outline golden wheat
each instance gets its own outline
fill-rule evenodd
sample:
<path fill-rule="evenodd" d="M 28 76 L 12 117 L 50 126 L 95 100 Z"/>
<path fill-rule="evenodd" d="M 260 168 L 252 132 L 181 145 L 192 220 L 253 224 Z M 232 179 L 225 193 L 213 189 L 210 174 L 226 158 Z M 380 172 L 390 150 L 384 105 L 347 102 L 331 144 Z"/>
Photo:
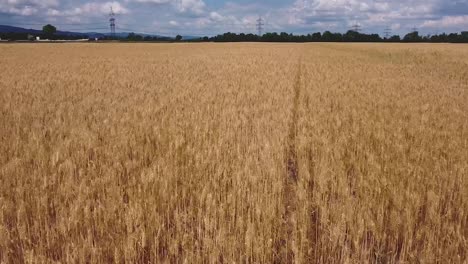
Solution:
<path fill-rule="evenodd" d="M 468 48 L 461 45 L 285 44 L 72 44 L 15 45 L 0 45 L 0 263 L 84 263 L 219 263 L 465 263 L 468 259 Z"/>

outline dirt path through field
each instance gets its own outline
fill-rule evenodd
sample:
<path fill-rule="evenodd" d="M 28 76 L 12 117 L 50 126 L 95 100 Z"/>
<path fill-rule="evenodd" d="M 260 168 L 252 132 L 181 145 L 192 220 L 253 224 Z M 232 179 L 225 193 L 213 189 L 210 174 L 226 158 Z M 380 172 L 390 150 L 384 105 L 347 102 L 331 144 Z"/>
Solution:
<path fill-rule="evenodd" d="M 297 73 L 294 84 L 294 95 L 292 109 L 292 117 L 290 121 L 286 149 L 286 174 L 284 178 L 283 191 L 284 210 L 282 218 L 283 222 L 282 233 L 282 237 L 278 246 L 277 250 L 279 262 L 293 263 L 295 258 L 294 248 L 297 248 L 294 234 L 296 227 L 296 214 L 297 200 L 296 193 L 298 178 L 298 163 L 296 147 L 296 143 L 297 127 L 299 111 L 299 104 L 301 89 L 302 60 L 299 58 Z"/>

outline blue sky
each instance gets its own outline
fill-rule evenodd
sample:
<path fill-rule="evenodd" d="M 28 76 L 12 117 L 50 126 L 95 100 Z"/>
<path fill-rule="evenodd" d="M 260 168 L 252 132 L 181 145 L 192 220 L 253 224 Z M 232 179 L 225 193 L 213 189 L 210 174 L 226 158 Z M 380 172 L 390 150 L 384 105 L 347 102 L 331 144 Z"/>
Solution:
<path fill-rule="evenodd" d="M 260 15 L 265 21 L 265 31 L 284 31 L 299 34 L 328 30 L 345 33 L 353 24 L 359 24 L 365 32 L 382 34 L 386 28 L 390 28 L 393 34 L 404 34 L 416 27 L 422 34 L 468 31 L 468 0 L 326 0 L 178 0 L 112 0 L 106 1 L 74 0 L 0 0 L 0 24 L 13 25 L 31 28 L 41 28 L 42 24 L 50 23 L 56 25 L 60 30 L 108 32 L 108 14 L 112 6 L 116 14 L 117 31 L 131 31 L 164 35 L 213 35 L 225 32 L 235 32 L 256 33 L 255 23 Z"/>

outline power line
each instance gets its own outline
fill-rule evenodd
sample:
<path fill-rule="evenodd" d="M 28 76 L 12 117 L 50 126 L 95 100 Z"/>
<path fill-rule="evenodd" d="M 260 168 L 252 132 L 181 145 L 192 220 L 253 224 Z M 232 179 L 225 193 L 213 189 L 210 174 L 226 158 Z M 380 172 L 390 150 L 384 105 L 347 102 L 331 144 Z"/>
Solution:
<path fill-rule="evenodd" d="M 79 33 L 84 31 L 86 33 L 90 31 L 99 30 L 108 30 L 108 28 L 106 27 L 102 27 L 100 28 L 80 28 L 72 29 L 74 28 L 63 30 L 59 30 L 62 32 L 71 32 L 71 31 Z"/>

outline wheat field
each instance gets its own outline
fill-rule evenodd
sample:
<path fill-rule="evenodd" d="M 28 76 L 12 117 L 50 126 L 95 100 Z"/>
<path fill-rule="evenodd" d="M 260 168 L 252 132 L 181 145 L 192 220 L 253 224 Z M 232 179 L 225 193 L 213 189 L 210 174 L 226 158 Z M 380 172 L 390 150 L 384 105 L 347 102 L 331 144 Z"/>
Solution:
<path fill-rule="evenodd" d="M 0 44 L 0 263 L 468 263 L 468 45 L 350 44 L 253 44 Z"/>

